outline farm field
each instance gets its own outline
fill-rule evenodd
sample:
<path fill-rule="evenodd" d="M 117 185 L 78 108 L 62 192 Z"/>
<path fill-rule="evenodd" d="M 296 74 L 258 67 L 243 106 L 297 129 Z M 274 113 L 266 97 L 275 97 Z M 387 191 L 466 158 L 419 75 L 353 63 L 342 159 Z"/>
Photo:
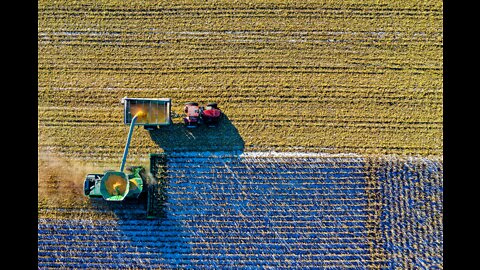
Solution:
<path fill-rule="evenodd" d="M 39 267 L 136 268 L 152 267 L 157 268 L 195 267 L 204 268 L 285 268 L 306 269 L 311 268 L 394 269 L 433 268 L 442 266 L 442 208 L 443 180 L 442 161 L 422 158 L 399 159 L 395 158 L 367 159 L 352 155 L 321 155 L 312 153 L 291 155 L 280 153 L 250 152 L 239 155 L 230 153 L 179 152 L 168 155 L 168 180 L 165 219 L 145 220 L 145 208 L 134 202 L 123 204 L 106 204 L 102 200 L 83 205 L 56 207 L 39 208 Z"/>
<path fill-rule="evenodd" d="M 443 48 L 442 1 L 248 1 L 244 2 L 218 1 L 193 2 L 189 1 L 41 1 L 38 10 L 38 75 L 39 151 L 55 152 L 68 159 L 105 163 L 117 161 L 121 155 L 128 130 L 122 123 L 121 97 L 168 97 L 173 99 L 173 111 L 180 114 L 184 103 L 192 100 L 202 103 L 217 101 L 243 141 L 246 151 L 295 151 L 345 153 L 417 155 L 441 155 L 443 144 L 442 108 L 443 78 Z M 130 158 L 140 161 L 151 152 L 158 152 L 159 147 L 143 129 L 134 135 Z M 181 118 L 175 118 L 173 123 L 180 123 Z"/>
<path fill-rule="evenodd" d="M 109 268 L 294 269 L 443 269 L 443 1 L 355 1 L 227 0 L 199 1 L 38 0 L 38 263 L 40 269 L 63 268 Z M 124 97 L 172 98 L 173 124 L 155 131 L 135 128 L 126 165 L 149 165 L 149 153 L 166 152 L 168 157 L 165 216 L 155 220 L 145 220 L 145 205 L 134 200 L 118 204 L 91 200 L 82 195 L 82 185 L 86 174 L 119 168 L 128 130 L 123 123 L 123 107 L 119 100 Z M 218 128 L 185 129 L 181 123 L 184 102 L 217 102 L 226 116 Z"/>

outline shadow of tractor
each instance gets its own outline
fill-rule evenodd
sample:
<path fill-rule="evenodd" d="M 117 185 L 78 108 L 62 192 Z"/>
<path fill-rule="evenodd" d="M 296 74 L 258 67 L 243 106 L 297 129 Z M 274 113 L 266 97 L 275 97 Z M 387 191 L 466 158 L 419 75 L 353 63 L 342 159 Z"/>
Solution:
<path fill-rule="evenodd" d="M 166 152 L 177 151 L 181 152 L 186 151 L 204 152 L 205 151 L 215 152 L 222 151 L 238 151 L 243 152 L 244 146 L 244 141 L 231 121 L 225 114 L 215 127 L 209 127 L 205 125 L 201 125 L 195 128 L 188 128 L 182 123 L 174 123 L 170 126 L 162 127 L 156 130 L 149 131 L 151 139 Z"/>

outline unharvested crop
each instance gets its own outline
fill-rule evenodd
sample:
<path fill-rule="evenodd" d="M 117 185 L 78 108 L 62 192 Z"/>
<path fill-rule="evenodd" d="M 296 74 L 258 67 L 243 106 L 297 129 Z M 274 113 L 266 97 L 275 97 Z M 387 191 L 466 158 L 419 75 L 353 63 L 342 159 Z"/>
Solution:
<path fill-rule="evenodd" d="M 86 205 L 42 207 L 39 216 L 39 264 L 43 267 L 67 267 L 110 268 L 120 264 L 126 268 L 141 268 L 145 266 L 156 268 L 188 268 L 193 266 L 201 268 L 339 268 L 366 269 L 442 267 L 443 228 L 441 224 L 443 177 L 441 161 L 421 158 L 364 158 L 353 155 L 335 155 L 268 153 L 251 152 L 240 155 L 224 152 L 178 152 L 169 154 L 167 165 L 166 217 L 159 220 L 145 220 L 145 207 L 132 201 L 122 204 L 107 204 L 100 200 Z"/>

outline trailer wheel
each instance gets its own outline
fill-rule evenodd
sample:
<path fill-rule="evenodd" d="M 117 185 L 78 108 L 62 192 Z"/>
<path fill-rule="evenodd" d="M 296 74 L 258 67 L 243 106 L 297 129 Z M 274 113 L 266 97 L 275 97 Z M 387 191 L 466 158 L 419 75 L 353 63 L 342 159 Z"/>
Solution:
<path fill-rule="evenodd" d="M 158 128 L 158 126 L 156 125 L 144 125 L 144 129 L 151 131 L 157 130 Z"/>

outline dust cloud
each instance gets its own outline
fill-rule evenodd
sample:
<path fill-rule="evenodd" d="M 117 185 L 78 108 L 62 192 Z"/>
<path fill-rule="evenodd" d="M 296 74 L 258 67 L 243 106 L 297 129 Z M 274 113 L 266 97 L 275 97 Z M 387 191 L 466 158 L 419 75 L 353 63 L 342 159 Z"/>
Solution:
<path fill-rule="evenodd" d="M 56 197 L 83 196 L 83 184 L 85 177 L 88 173 L 103 173 L 106 168 L 83 162 L 72 160 L 68 160 L 51 153 L 39 153 L 38 160 L 38 194 L 40 199 L 43 196 Z"/>

